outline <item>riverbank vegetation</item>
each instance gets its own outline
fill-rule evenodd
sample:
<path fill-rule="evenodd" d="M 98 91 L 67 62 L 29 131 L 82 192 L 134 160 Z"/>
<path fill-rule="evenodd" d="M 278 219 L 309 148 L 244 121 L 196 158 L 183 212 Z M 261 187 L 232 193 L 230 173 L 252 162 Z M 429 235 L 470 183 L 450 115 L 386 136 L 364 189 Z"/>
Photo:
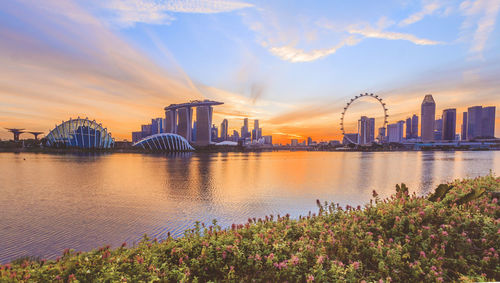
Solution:
<path fill-rule="evenodd" d="M 179 239 L 168 238 L 160 242 L 146 238 L 135 247 L 124 246 L 114 249 L 105 247 L 89 252 L 75 252 L 67 249 L 58 260 L 43 260 L 23 259 L 0 266 L 0 281 L 66 282 L 71 281 L 91 282 L 96 281 L 177 281 L 196 282 L 219 281 L 324 282 L 347 281 L 351 282 L 368 281 L 398 282 L 485 281 L 500 281 L 499 251 L 500 243 L 500 208 L 498 202 L 498 192 L 500 188 L 500 178 L 487 176 L 481 178 L 461 180 L 439 186 L 433 194 L 426 196 L 410 195 L 405 185 L 398 185 L 394 194 L 386 199 L 381 199 L 373 191 L 373 200 L 363 207 L 341 207 L 335 204 L 318 203 L 318 212 L 292 220 L 288 215 L 267 217 L 263 219 L 250 219 L 245 223 L 222 229 L 215 222 L 210 225 L 199 224 Z"/>

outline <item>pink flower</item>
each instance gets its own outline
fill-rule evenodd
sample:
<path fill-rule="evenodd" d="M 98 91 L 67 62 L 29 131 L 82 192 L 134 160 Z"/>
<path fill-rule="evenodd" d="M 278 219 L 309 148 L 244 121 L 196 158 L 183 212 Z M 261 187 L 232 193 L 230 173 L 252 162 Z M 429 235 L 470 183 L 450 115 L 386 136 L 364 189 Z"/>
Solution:
<path fill-rule="evenodd" d="M 274 254 L 272 253 L 270 254 L 269 254 L 267 258 L 270 260 L 273 260 L 274 256 Z"/>
<path fill-rule="evenodd" d="M 142 256 L 137 255 L 136 258 L 137 263 L 141 264 L 144 263 L 144 258 L 143 260 Z"/>
<path fill-rule="evenodd" d="M 280 269 L 288 267 L 287 266 L 287 261 L 286 260 L 284 261 L 279 263 L 278 268 Z"/>
<path fill-rule="evenodd" d="M 446 231 L 442 231 L 442 235 L 444 236 L 448 236 L 448 233 Z"/>
<path fill-rule="evenodd" d="M 353 262 L 353 266 L 356 271 L 359 267 L 359 263 L 360 262 L 357 261 Z"/>
<path fill-rule="evenodd" d="M 307 282 L 313 282 L 314 280 L 314 276 L 313 275 L 309 275 L 307 278 Z"/>
<path fill-rule="evenodd" d="M 317 264 L 319 264 L 323 263 L 324 259 L 324 256 L 320 255 L 322 256 L 318 256 L 317 259 Z"/>
<path fill-rule="evenodd" d="M 420 251 L 420 256 L 424 258 L 426 258 L 426 255 L 424 251 Z"/>

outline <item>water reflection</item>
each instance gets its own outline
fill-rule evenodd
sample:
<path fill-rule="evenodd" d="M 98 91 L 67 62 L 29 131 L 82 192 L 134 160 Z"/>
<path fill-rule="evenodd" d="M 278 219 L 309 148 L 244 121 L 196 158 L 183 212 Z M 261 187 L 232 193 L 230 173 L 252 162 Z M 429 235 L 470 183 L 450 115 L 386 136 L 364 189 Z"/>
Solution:
<path fill-rule="evenodd" d="M 429 152 L 423 152 L 422 155 L 422 162 L 420 162 L 421 169 L 420 180 L 420 192 L 424 192 L 431 191 L 433 185 L 435 181 L 434 173 L 435 173 L 434 161 L 436 152 L 431 151 Z"/>
<path fill-rule="evenodd" d="M 343 205 L 361 205 L 369 201 L 373 189 L 383 197 L 393 193 L 395 183 L 405 182 L 412 191 L 422 194 L 432 190 L 437 184 L 454 179 L 488 174 L 492 170 L 499 173 L 500 157 L 499 152 L 348 152 L 264 152 L 260 153 L 215 153 L 139 154 L 80 153 L 76 154 L 0 154 L 0 213 L 0 263 L 25 255 L 36 255 L 53 258 L 69 247 L 79 250 L 87 250 L 107 244 L 118 246 L 124 241 L 131 243 L 138 240 L 145 233 L 154 237 L 163 238 L 169 233 L 178 237 L 197 220 L 207 223 L 216 218 L 222 226 L 245 222 L 250 217 L 290 213 L 294 218 L 316 210 L 315 199 L 338 202 Z"/>

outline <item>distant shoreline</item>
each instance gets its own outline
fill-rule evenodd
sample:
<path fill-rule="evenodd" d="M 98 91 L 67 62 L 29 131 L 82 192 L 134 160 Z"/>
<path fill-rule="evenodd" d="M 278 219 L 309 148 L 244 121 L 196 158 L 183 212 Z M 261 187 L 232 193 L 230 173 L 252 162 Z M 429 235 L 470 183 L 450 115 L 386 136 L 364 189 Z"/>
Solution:
<path fill-rule="evenodd" d="M 0 148 L 0 153 L 52 153 L 56 154 L 67 153 L 130 153 L 148 154 L 169 153 L 214 153 L 237 152 L 245 153 L 250 152 L 263 152 L 286 151 L 303 151 L 326 152 L 416 152 L 420 151 L 424 152 L 435 151 L 443 151 L 447 152 L 454 151 L 498 151 L 500 148 L 475 149 L 465 148 L 448 148 L 444 149 L 440 148 L 412 150 L 414 149 L 379 149 L 375 150 L 369 149 L 345 149 L 339 150 L 335 149 L 299 148 L 296 149 L 292 148 L 240 148 L 242 147 L 231 148 L 223 147 L 225 148 L 220 148 L 198 149 L 194 151 L 176 152 L 166 152 L 150 151 L 139 149 L 108 149 L 96 150 L 74 149 L 52 148 Z"/>

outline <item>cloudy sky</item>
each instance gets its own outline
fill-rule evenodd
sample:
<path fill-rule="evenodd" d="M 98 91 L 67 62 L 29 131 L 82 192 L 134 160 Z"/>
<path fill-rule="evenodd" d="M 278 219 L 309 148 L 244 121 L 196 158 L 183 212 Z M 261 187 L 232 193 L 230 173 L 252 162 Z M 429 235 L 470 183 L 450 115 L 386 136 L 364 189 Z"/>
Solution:
<path fill-rule="evenodd" d="M 130 139 L 130 132 L 138 129 L 152 118 L 164 116 L 163 109 L 167 105 L 193 99 L 206 98 L 224 101 L 224 105 L 215 108 L 214 124 L 228 118 L 230 130 L 240 129 L 243 118 L 259 119 L 265 135 L 272 134 L 275 140 L 283 142 L 295 137 L 301 139 L 311 136 L 317 140 L 340 139 L 340 112 L 350 98 L 359 93 L 376 93 L 385 100 L 389 109 L 389 123 L 401 120 L 414 113 L 418 114 L 424 94 L 433 93 L 439 116 L 445 108 L 457 108 L 458 114 L 473 105 L 500 105 L 500 0 L 314 1 L 214 1 L 198 0 L 176 1 L 157 0 L 3 1 L 0 7 L 0 127 L 17 127 L 48 132 L 55 124 L 72 117 L 88 117 L 104 123 L 118 140 Z M 367 99 L 354 103 L 346 115 L 347 131 L 355 131 L 355 122 L 362 114 L 380 118 L 383 113 L 379 105 Z M 500 111 L 497 111 L 496 135 L 500 136 Z M 9 134 L 1 128 L 0 138 L 10 138 Z M 462 122 L 459 114 L 457 131 Z"/>

